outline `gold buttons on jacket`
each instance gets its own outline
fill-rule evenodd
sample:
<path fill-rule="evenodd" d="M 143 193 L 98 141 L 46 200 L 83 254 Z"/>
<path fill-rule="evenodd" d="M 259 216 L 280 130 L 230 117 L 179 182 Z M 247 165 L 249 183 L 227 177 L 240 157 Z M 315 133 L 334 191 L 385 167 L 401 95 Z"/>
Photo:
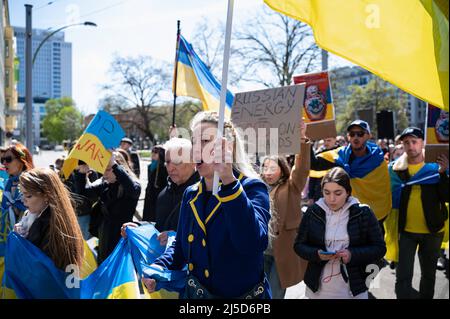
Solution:
<path fill-rule="evenodd" d="M 188 267 L 189 271 L 192 271 L 194 269 L 194 265 L 191 263 L 189 263 Z"/>
<path fill-rule="evenodd" d="M 192 234 L 191 233 L 188 237 L 188 242 L 191 243 L 192 243 L 194 239 L 194 235 Z"/>
<path fill-rule="evenodd" d="M 205 269 L 204 274 L 207 279 L 209 277 L 209 273 L 208 269 Z"/>
<path fill-rule="evenodd" d="M 205 239 L 202 239 L 202 243 L 203 247 L 206 247 L 206 243 Z"/>

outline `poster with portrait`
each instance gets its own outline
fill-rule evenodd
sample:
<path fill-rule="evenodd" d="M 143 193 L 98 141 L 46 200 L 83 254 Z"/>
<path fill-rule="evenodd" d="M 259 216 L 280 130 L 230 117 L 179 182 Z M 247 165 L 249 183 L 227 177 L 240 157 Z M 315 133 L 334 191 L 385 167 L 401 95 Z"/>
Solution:
<path fill-rule="evenodd" d="M 425 158 L 426 162 L 435 162 L 437 158 L 440 154 L 448 154 L 449 150 L 449 113 L 435 106 L 428 104 L 427 109 L 427 115 L 425 135 L 426 146 L 425 149 Z"/>
<path fill-rule="evenodd" d="M 331 88 L 329 80 L 328 71 L 304 74 L 294 76 L 293 78 L 294 84 L 305 83 L 306 86 L 303 107 L 303 115 L 305 118 L 305 122 L 307 125 L 307 136 L 313 140 L 318 140 L 324 138 L 337 136 L 335 121 L 335 113 L 332 98 Z"/>

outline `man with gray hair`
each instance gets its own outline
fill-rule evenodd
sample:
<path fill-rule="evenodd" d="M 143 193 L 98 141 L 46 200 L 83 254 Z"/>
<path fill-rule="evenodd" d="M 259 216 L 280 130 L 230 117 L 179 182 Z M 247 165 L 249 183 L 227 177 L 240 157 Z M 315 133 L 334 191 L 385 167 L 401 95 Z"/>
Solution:
<path fill-rule="evenodd" d="M 177 231 L 180 207 L 184 191 L 190 186 L 194 184 L 200 180 L 199 175 L 195 169 L 195 164 L 192 160 L 192 145 L 191 141 L 187 139 L 174 137 L 164 144 L 165 154 L 165 163 L 168 174 L 168 185 L 159 193 L 156 203 L 156 222 L 155 226 L 161 233 L 159 238 L 161 245 L 165 245 L 167 241 L 167 231 Z M 122 228 L 122 236 L 125 236 L 125 229 L 127 226 L 136 227 L 137 225 L 133 223 L 125 223 Z"/>

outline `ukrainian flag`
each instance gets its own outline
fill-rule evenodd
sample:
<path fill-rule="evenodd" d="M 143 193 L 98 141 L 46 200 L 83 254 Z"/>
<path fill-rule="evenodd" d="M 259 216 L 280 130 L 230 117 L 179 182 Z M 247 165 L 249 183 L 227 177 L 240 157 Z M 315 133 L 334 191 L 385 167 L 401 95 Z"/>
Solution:
<path fill-rule="evenodd" d="M 108 258 L 94 271 L 95 267 L 90 250 L 85 243 L 85 260 L 80 271 L 80 279 L 72 270 L 65 272 L 55 267 L 53 261 L 38 248 L 26 239 L 12 231 L 8 237 L 5 255 L 5 272 L 0 290 L 0 298 L 9 299 L 18 298 L 27 299 L 138 299 L 142 297 L 140 293 L 138 277 L 150 277 L 158 279 L 157 290 L 150 295 L 144 290 L 145 298 L 158 299 L 177 298 L 184 289 L 187 271 L 185 269 L 178 271 L 156 269 L 149 265 L 163 253 L 175 241 L 175 232 L 170 233 L 167 246 L 161 246 L 157 238 L 159 233 L 152 224 L 140 227 L 127 229 L 127 239 L 122 239 Z"/>
<path fill-rule="evenodd" d="M 111 157 L 111 153 L 109 149 L 119 146 L 121 140 L 125 135 L 125 133 L 113 116 L 104 111 L 99 111 L 94 117 L 69 154 L 62 167 L 62 172 L 67 180 L 73 171 L 78 165 L 78 160 L 81 160 L 88 164 L 94 170 L 102 174 L 104 173 Z"/>
<path fill-rule="evenodd" d="M 85 279 L 80 279 L 74 271 L 65 272 L 57 268 L 51 259 L 29 241 L 13 231 L 8 237 L 5 258 L 5 272 L 2 287 L 2 298 L 41 299 L 97 299 L 101 298 L 114 299 L 134 299 L 140 297 L 137 279 L 129 247 L 125 240 L 121 240 L 113 252 L 104 263 Z"/>
<path fill-rule="evenodd" d="M 368 70 L 405 91 L 419 98 L 448 111 L 449 107 L 449 4 L 448 0 L 287 0 L 264 0 L 272 9 L 309 24 L 313 29 L 316 43 L 324 49 L 340 56 Z"/>
<path fill-rule="evenodd" d="M 391 196 L 390 181 L 387 164 L 384 159 L 384 155 L 381 149 L 375 144 L 367 142 L 368 154 L 362 157 L 354 157 L 350 164 L 350 159 L 352 151 L 350 145 L 318 154 L 317 157 L 320 157 L 343 168 L 349 175 L 351 179 L 352 193 L 354 197 L 358 198 L 361 203 L 369 205 L 374 212 L 378 220 L 382 220 L 390 213 L 392 205 Z"/>
<path fill-rule="evenodd" d="M 159 233 L 151 223 L 137 228 L 126 228 L 128 242 L 130 246 L 135 266 L 140 277 L 153 278 L 157 280 L 156 292 L 149 294 L 144 288 L 145 297 L 151 299 L 174 299 L 179 298 L 179 294 L 184 290 L 186 277 L 187 273 L 187 269 L 178 271 L 164 270 L 152 267 L 151 264 L 175 241 L 176 232 L 169 232 L 169 237 L 166 246 L 161 246 L 158 237 Z"/>
<path fill-rule="evenodd" d="M 191 44 L 186 41 L 183 36 L 180 35 L 179 44 L 178 43 L 177 66 L 176 91 L 177 96 L 188 96 L 196 98 L 202 101 L 204 110 L 209 111 L 219 111 L 221 85 L 212 74 L 206 64 L 202 61 L 194 50 Z M 229 117 L 231 113 L 231 109 L 234 97 L 231 92 L 227 91 L 225 115 Z"/>
<path fill-rule="evenodd" d="M 439 182 L 440 175 L 439 174 L 439 165 L 435 163 L 427 163 L 414 175 L 407 181 L 403 181 L 393 169 L 394 162 L 389 165 L 389 172 L 391 180 L 391 188 L 393 208 L 392 211 L 384 222 L 385 232 L 385 239 L 387 250 L 385 258 L 392 261 L 398 261 L 398 219 L 401 194 L 403 188 L 407 185 L 420 185 L 435 184 Z M 442 247 L 445 248 L 448 241 L 449 223 L 448 218 L 444 226 L 445 234 Z"/>

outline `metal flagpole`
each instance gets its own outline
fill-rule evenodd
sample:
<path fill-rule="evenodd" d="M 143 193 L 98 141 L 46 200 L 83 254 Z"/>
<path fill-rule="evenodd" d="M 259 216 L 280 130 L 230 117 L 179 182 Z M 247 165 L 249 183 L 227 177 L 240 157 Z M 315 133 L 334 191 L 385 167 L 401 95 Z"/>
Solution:
<path fill-rule="evenodd" d="M 234 0 L 228 0 L 228 8 L 226 28 L 225 41 L 222 75 L 221 91 L 220 98 L 219 119 L 217 135 L 217 138 L 221 138 L 223 135 L 223 131 L 225 110 L 227 89 L 228 67 L 229 63 L 232 23 Z M 218 190 L 219 180 L 219 176 L 217 172 L 214 172 L 213 189 L 213 194 L 217 196 Z M 215 163 L 222 162 L 222 152 L 216 153 Z M 220 148 L 222 148 L 222 144 L 220 144 Z"/>
<path fill-rule="evenodd" d="M 172 127 L 175 127 L 176 106 L 176 102 L 177 94 L 176 96 L 177 80 L 177 74 L 178 64 L 179 52 L 180 32 L 180 20 L 177 20 L 177 35 L 176 50 L 175 63 L 174 82 L 174 86 L 173 90 L 174 92 L 173 111 L 172 123 Z"/>

